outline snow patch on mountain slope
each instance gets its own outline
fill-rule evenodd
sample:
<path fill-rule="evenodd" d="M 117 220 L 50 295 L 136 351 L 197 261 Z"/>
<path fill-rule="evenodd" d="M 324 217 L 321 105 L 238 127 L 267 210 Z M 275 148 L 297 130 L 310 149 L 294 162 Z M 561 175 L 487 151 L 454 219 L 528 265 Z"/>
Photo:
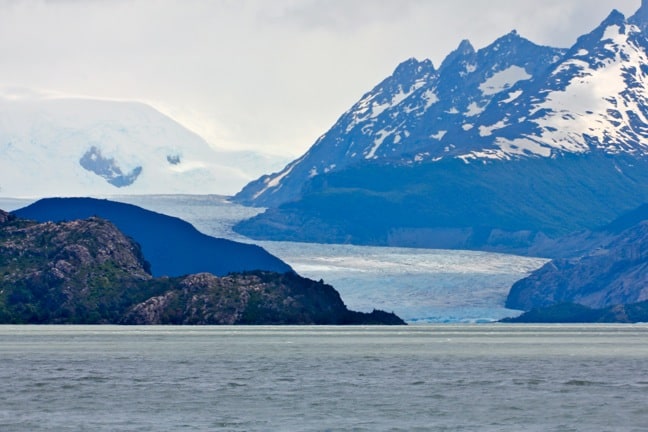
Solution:
<path fill-rule="evenodd" d="M 386 111 L 390 110 L 399 105 L 409 98 L 412 94 L 427 84 L 427 80 L 425 77 L 417 80 L 405 89 L 400 83 L 397 92 L 386 98 L 387 90 L 382 89 L 376 92 L 370 93 L 366 95 L 353 107 L 344 115 L 351 118 L 345 129 L 347 133 L 351 132 L 357 125 L 370 121 L 374 121 Z M 424 93 L 430 106 L 435 103 L 438 99 L 433 91 Z M 404 110 L 413 110 L 406 107 Z"/>
<path fill-rule="evenodd" d="M 473 101 L 469 105 L 465 114 L 466 116 L 471 117 L 481 114 L 484 110 L 484 107 L 480 107 L 478 103 Z"/>
<path fill-rule="evenodd" d="M 256 198 L 261 195 L 272 189 L 276 189 L 281 187 L 281 181 L 292 172 L 295 167 L 303 160 L 305 156 L 296 160 L 289 164 L 283 171 L 278 174 L 269 176 L 264 180 L 265 187 L 257 192 L 254 198 Z"/>
<path fill-rule="evenodd" d="M 512 102 L 517 99 L 517 98 L 523 94 L 523 91 L 521 90 L 515 90 L 517 91 L 510 92 L 507 99 L 502 100 L 502 103 L 508 103 Z"/>
<path fill-rule="evenodd" d="M 551 156 L 551 147 L 538 140 L 528 137 L 512 139 L 497 137 L 495 142 L 499 149 L 485 149 L 471 152 L 467 154 L 458 156 L 458 158 L 468 163 L 472 160 L 509 160 L 515 157 L 534 156 L 548 157 Z"/>
<path fill-rule="evenodd" d="M 524 80 L 528 80 L 532 76 L 523 68 L 515 65 L 496 73 L 484 82 L 479 85 L 479 88 L 485 96 L 491 96 L 509 88 L 519 81 Z"/>
<path fill-rule="evenodd" d="M 551 147 L 539 141 L 529 138 L 519 138 L 511 140 L 499 137 L 497 139 L 497 144 L 506 155 L 527 156 L 535 155 L 545 157 L 549 157 L 551 154 Z"/>
<path fill-rule="evenodd" d="M 424 110 L 428 109 L 439 101 L 439 97 L 438 96 L 434 90 L 429 89 L 424 92 L 425 93 L 421 96 L 426 102 L 425 107 L 424 105 Z"/>
<path fill-rule="evenodd" d="M 601 39 L 604 41 L 611 40 L 616 43 L 623 42 L 623 39 L 620 25 L 612 25 L 607 27 Z"/>
<path fill-rule="evenodd" d="M 506 120 L 501 120 L 496 123 L 492 125 L 488 126 L 480 126 L 479 128 L 479 132 L 480 136 L 484 137 L 492 135 L 493 131 L 506 127 L 508 124 Z"/>
<path fill-rule="evenodd" d="M 432 138 L 436 140 L 442 140 L 445 135 L 446 135 L 448 131 L 446 130 L 443 130 L 439 131 L 435 134 L 431 135 L 430 138 Z"/>
<path fill-rule="evenodd" d="M 648 120 L 643 114 L 642 106 L 646 101 L 648 80 L 640 68 L 629 68 L 628 65 L 648 65 L 648 57 L 644 51 L 635 45 L 628 42 L 628 33 L 640 31 L 636 26 L 627 26 L 624 33 L 617 24 L 607 28 L 602 39 L 606 43 L 605 48 L 615 55 L 605 59 L 600 67 L 592 67 L 585 61 L 574 59 L 565 63 L 556 73 L 573 67 L 579 70 L 563 91 L 550 92 L 545 101 L 536 106 L 536 110 L 547 110 L 548 114 L 534 122 L 543 129 L 539 138 L 558 149 L 571 152 L 587 152 L 592 142 L 596 142 L 598 147 L 607 150 L 614 151 L 628 142 L 637 141 L 637 136 L 632 130 L 648 125 Z M 642 84 L 639 100 L 625 95 L 629 84 L 628 77 Z M 639 145 L 646 147 L 639 139 Z"/>
<path fill-rule="evenodd" d="M 376 133 L 376 137 L 374 141 L 373 146 L 367 153 L 365 156 L 365 159 L 374 159 L 376 152 L 382 145 L 385 139 L 394 133 L 386 130 L 382 130 Z"/>

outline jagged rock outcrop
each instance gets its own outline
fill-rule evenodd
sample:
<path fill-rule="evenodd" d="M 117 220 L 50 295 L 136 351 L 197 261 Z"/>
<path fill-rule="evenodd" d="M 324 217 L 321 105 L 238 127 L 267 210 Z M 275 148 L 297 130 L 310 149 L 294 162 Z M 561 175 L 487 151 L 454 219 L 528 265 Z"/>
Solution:
<path fill-rule="evenodd" d="M 39 223 L 15 219 L 8 219 L 3 223 L 0 247 L 0 256 L 3 264 L 15 265 L 21 271 L 14 274 L 5 272 L 4 281 L 17 282 L 25 275 L 25 269 L 34 274 L 43 273 L 39 266 L 46 264 L 52 271 L 52 275 L 62 272 L 67 275 L 89 266 L 113 266 L 131 277 L 144 280 L 151 278 L 147 263 L 144 259 L 138 244 L 121 233 L 111 222 L 95 217 L 84 220 L 79 220 L 57 223 Z"/>

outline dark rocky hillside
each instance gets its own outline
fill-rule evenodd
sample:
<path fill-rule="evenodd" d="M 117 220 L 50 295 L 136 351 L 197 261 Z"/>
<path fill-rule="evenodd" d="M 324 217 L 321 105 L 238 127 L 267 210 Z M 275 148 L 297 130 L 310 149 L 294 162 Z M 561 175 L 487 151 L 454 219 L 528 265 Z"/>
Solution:
<path fill-rule="evenodd" d="M 131 307 L 121 322 L 127 324 L 229 324 L 405 324 L 395 315 L 379 311 L 375 311 L 370 314 L 349 311 L 334 288 L 329 285 L 303 278 L 292 272 L 282 274 L 266 272 L 252 272 L 254 273 L 234 274 L 219 278 L 207 273 L 192 275 L 179 279 L 174 283 L 175 288 Z"/>
<path fill-rule="evenodd" d="M 569 303 L 563 303 L 543 308 L 534 309 L 525 313 L 518 317 L 504 319 L 503 322 L 514 323 L 629 323 L 648 322 L 648 301 L 624 305 L 617 305 L 599 309 L 593 309 L 579 304 Z"/>
<path fill-rule="evenodd" d="M 348 311 L 334 287 L 300 277 L 292 271 L 281 273 L 262 271 L 239 273 L 219 277 L 206 273 L 177 277 L 152 278 L 149 266 L 138 244 L 104 219 L 93 217 L 83 220 L 39 223 L 22 219 L 0 211 L 0 323 L 23 324 L 27 323 L 40 324 L 263 324 L 405 324 L 397 316 L 377 310 L 370 314 Z"/>
<path fill-rule="evenodd" d="M 648 322 L 648 206 L 643 205 L 596 230 L 569 235 L 554 244 L 563 246 L 565 257 L 553 260 L 527 277 L 514 284 L 509 293 L 506 303 L 507 308 L 528 311 L 521 316 L 506 320 L 510 322 Z"/>
<path fill-rule="evenodd" d="M 597 309 L 623 304 L 629 304 L 648 300 L 648 221 L 644 221 L 621 233 L 608 243 L 589 251 L 584 256 L 553 260 L 526 278 L 514 284 L 507 298 L 506 306 L 512 309 L 528 310 L 546 307 L 562 303 L 575 303 Z"/>
<path fill-rule="evenodd" d="M 577 231 L 592 230 L 605 224 L 648 200 L 648 161 L 621 155 L 613 157 L 599 154 L 569 155 L 553 158 L 528 158 L 516 162 L 496 161 L 485 164 L 467 164 L 460 160 L 446 160 L 414 166 L 365 165 L 314 177 L 305 183 L 303 197 L 298 201 L 286 203 L 236 225 L 236 232 L 258 239 L 360 244 L 450 249 L 470 249 L 549 257 L 563 256 L 563 246 L 555 240 Z M 577 250 L 584 239 L 574 237 L 570 249 Z"/>
<path fill-rule="evenodd" d="M 3 224 L 8 221 L 12 216 L 8 213 L 2 210 L 0 210 L 0 224 Z"/>
<path fill-rule="evenodd" d="M 0 323 L 77 323 L 114 322 L 118 320 L 122 311 L 134 302 L 142 301 L 150 296 L 148 282 L 151 278 L 148 267 L 137 244 L 125 236 L 109 222 L 96 218 L 58 223 L 38 223 L 13 218 L 0 225 Z"/>

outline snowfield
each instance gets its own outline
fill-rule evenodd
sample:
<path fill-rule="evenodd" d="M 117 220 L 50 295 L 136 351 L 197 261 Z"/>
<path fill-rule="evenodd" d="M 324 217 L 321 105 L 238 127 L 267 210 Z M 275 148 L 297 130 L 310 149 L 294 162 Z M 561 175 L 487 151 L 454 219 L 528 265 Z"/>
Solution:
<path fill-rule="evenodd" d="M 34 96 L 10 97 L 0 94 L 0 195 L 18 197 L 94 195 L 124 193 L 135 194 L 182 193 L 195 194 L 234 193 L 251 179 L 270 169 L 285 165 L 284 159 L 277 161 L 268 156 L 224 151 L 213 148 L 200 137 L 151 107 L 142 103 L 132 102 Z"/>

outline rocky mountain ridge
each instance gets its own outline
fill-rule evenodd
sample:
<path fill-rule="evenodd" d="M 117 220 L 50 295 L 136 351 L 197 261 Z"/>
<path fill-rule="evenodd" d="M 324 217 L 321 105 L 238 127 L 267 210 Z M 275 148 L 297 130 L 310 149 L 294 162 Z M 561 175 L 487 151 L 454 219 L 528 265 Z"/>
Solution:
<path fill-rule="evenodd" d="M 265 272 L 253 272 L 244 274 L 234 274 L 219 278 L 207 273 L 192 275 L 179 279 L 175 288 L 131 307 L 120 322 L 126 324 L 180 324 L 185 325 L 292 324 L 326 324 L 330 325 L 373 324 L 393 325 L 404 324 L 396 315 L 377 310 L 370 313 L 353 312 L 347 309 L 339 295 L 331 286 L 303 278 L 292 272 L 282 274 Z"/>
<path fill-rule="evenodd" d="M 302 182 L 307 179 L 368 161 L 383 161 L 387 163 L 418 163 L 461 154 L 464 150 L 449 142 L 450 136 L 466 133 L 464 120 L 479 115 L 500 91 L 510 88 L 517 81 L 530 78 L 530 73 L 537 74 L 562 55 L 564 50 L 538 46 L 523 38 L 516 33 L 512 32 L 477 52 L 467 39 L 446 58 L 438 70 L 427 60 L 409 59 L 398 66 L 394 73 L 361 98 L 354 106 L 341 116 L 334 126 L 315 143 L 303 157 L 293 162 L 277 174 L 266 176 L 250 184 L 235 196 L 237 200 L 255 205 L 272 206 L 298 197 Z"/>

